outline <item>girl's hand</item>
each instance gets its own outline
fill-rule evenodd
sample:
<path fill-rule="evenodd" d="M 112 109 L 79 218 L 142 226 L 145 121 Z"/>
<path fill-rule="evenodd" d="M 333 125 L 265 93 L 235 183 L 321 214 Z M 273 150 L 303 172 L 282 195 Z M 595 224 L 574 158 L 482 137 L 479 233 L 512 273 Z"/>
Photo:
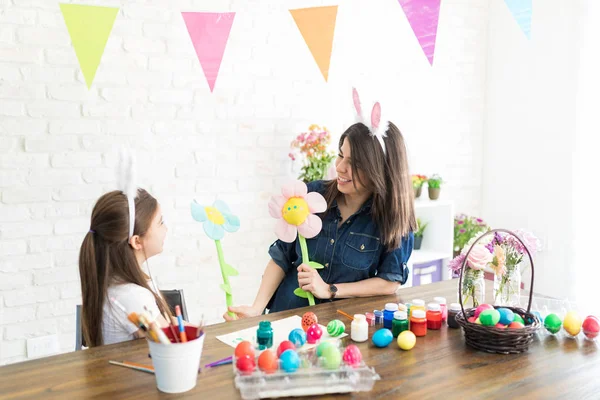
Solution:
<path fill-rule="evenodd" d="M 234 317 L 230 316 L 228 312 L 223 313 L 223 318 L 228 322 L 243 318 L 248 318 L 258 316 L 262 314 L 262 310 L 258 310 L 252 306 L 242 305 L 244 306 L 234 306 L 228 307 L 228 311 L 234 313 Z"/>
<path fill-rule="evenodd" d="M 312 293 L 316 297 L 320 299 L 329 299 L 330 297 L 329 285 L 325 283 L 316 269 L 312 268 L 305 264 L 301 264 L 298 268 L 298 279 L 299 287 L 304 290 Z"/>

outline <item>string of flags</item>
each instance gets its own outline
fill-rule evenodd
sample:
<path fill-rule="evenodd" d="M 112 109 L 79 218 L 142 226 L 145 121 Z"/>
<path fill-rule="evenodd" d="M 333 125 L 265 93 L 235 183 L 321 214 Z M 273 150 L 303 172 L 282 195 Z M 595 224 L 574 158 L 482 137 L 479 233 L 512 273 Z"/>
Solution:
<path fill-rule="evenodd" d="M 119 10 L 117 7 L 96 6 L 60 3 L 60 8 L 75 52 L 88 89 L 92 86 L 93 81 L 101 61 L 104 50 Z M 181 12 L 182 18 L 190 37 L 192 46 L 205 75 L 210 91 L 214 90 L 219 71 L 236 14 L 235 12 L 216 13 L 212 12 Z M 328 81 L 338 6 L 323 6 L 288 10 L 296 25 L 325 82 Z M 429 64 L 433 66 L 440 10 L 442 0 L 398 0 L 398 1 Z M 532 0 L 504 0 L 519 27 L 529 40 L 531 35 Z"/>

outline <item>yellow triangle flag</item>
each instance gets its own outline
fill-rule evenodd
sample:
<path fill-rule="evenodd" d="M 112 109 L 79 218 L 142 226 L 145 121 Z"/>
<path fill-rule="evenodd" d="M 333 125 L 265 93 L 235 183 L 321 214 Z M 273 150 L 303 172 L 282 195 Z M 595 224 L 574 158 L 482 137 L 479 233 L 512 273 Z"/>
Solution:
<path fill-rule="evenodd" d="M 110 33 L 117 15 L 119 8 L 70 4 L 60 4 L 60 8 L 82 71 L 89 89 L 91 86 L 101 59 Z"/>
<path fill-rule="evenodd" d="M 289 10 L 296 23 L 320 70 L 326 81 L 328 80 L 328 75 L 333 42 L 334 32 L 338 6 L 325 6 L 323 7 L 317 7 Z"/>

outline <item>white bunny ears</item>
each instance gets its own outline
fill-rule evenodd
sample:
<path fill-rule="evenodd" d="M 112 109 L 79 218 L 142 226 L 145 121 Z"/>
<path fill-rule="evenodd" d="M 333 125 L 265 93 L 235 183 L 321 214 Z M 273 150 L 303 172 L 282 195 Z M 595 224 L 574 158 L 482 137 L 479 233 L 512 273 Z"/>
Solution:
<path fill-rule="evenodd" d="M 357 90 L 353 87 L 353 101 L 355 110 L 357 114 L 356 121 L 362 123 L 368 127 L 372 136 L 374 136 L 379 142 L 385 155 L 386 153 L 386 148 L 384 140 L 386 136 L 389 125 L 389 121 L 381 118 L 381 107 L 379 102 L 376 102 L 373 106 L 371 114 L 370 124 L 366 122 L 362 113 L 362 109 L 359 96 Z"/>
<path fill-rule="evenodd" d="M 119 163 L 117 173 L 117 179 L 118 189 L 122 191 L 127 197 L 129 210 L 129 239 L 133 236 L 135 220 L 135 198 L 137 195 L 137 187 L 135 181 L 135 156 L 132 152 L 122 149 L 120 153 Z"/>

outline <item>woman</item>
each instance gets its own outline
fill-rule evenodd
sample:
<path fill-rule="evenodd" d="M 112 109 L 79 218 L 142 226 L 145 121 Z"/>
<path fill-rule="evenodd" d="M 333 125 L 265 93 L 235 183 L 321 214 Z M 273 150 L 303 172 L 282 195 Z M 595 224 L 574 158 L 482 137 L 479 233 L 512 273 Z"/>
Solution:
<path fill-rule="evenodd" d="M 299 287 L 314 294 L 317 303 L 323 300 L 393 294 L 408 278 L 408 269 L 406 265 L 413 248 L 413 231 L 416 227 L 413 203 L 413 191 L 409 173 L 404 141 L 398 128 L 391 122 L 382 125 L 383 134 L 377 134 L 379 123 L 370 128 L 365 123 L 357 123 L 348 128 L 340 138 L 336 170 L 337 180 L 312 182 L 308 185 L 309 191 L 318 191 L 325 197 L 328 206 L 326 212 L 322 215 L 323 229 L 315 238 L 307 240 L 310 259 L 321 263 L 325 268 L 317 270 L 303 264 L 298 240 L 290 244 L 278 240 L 270 248 L 271 259 L 266 267 L 258 293 L 252 306 L 241 306 L 228 308 L 237 316 L 232 318 L 225 313 L 223 317 L 228 320 L 260 315 L 267 307 L 271 313 L 307 306 L 308 301 L 295 295 L 294 290 Z"/>

